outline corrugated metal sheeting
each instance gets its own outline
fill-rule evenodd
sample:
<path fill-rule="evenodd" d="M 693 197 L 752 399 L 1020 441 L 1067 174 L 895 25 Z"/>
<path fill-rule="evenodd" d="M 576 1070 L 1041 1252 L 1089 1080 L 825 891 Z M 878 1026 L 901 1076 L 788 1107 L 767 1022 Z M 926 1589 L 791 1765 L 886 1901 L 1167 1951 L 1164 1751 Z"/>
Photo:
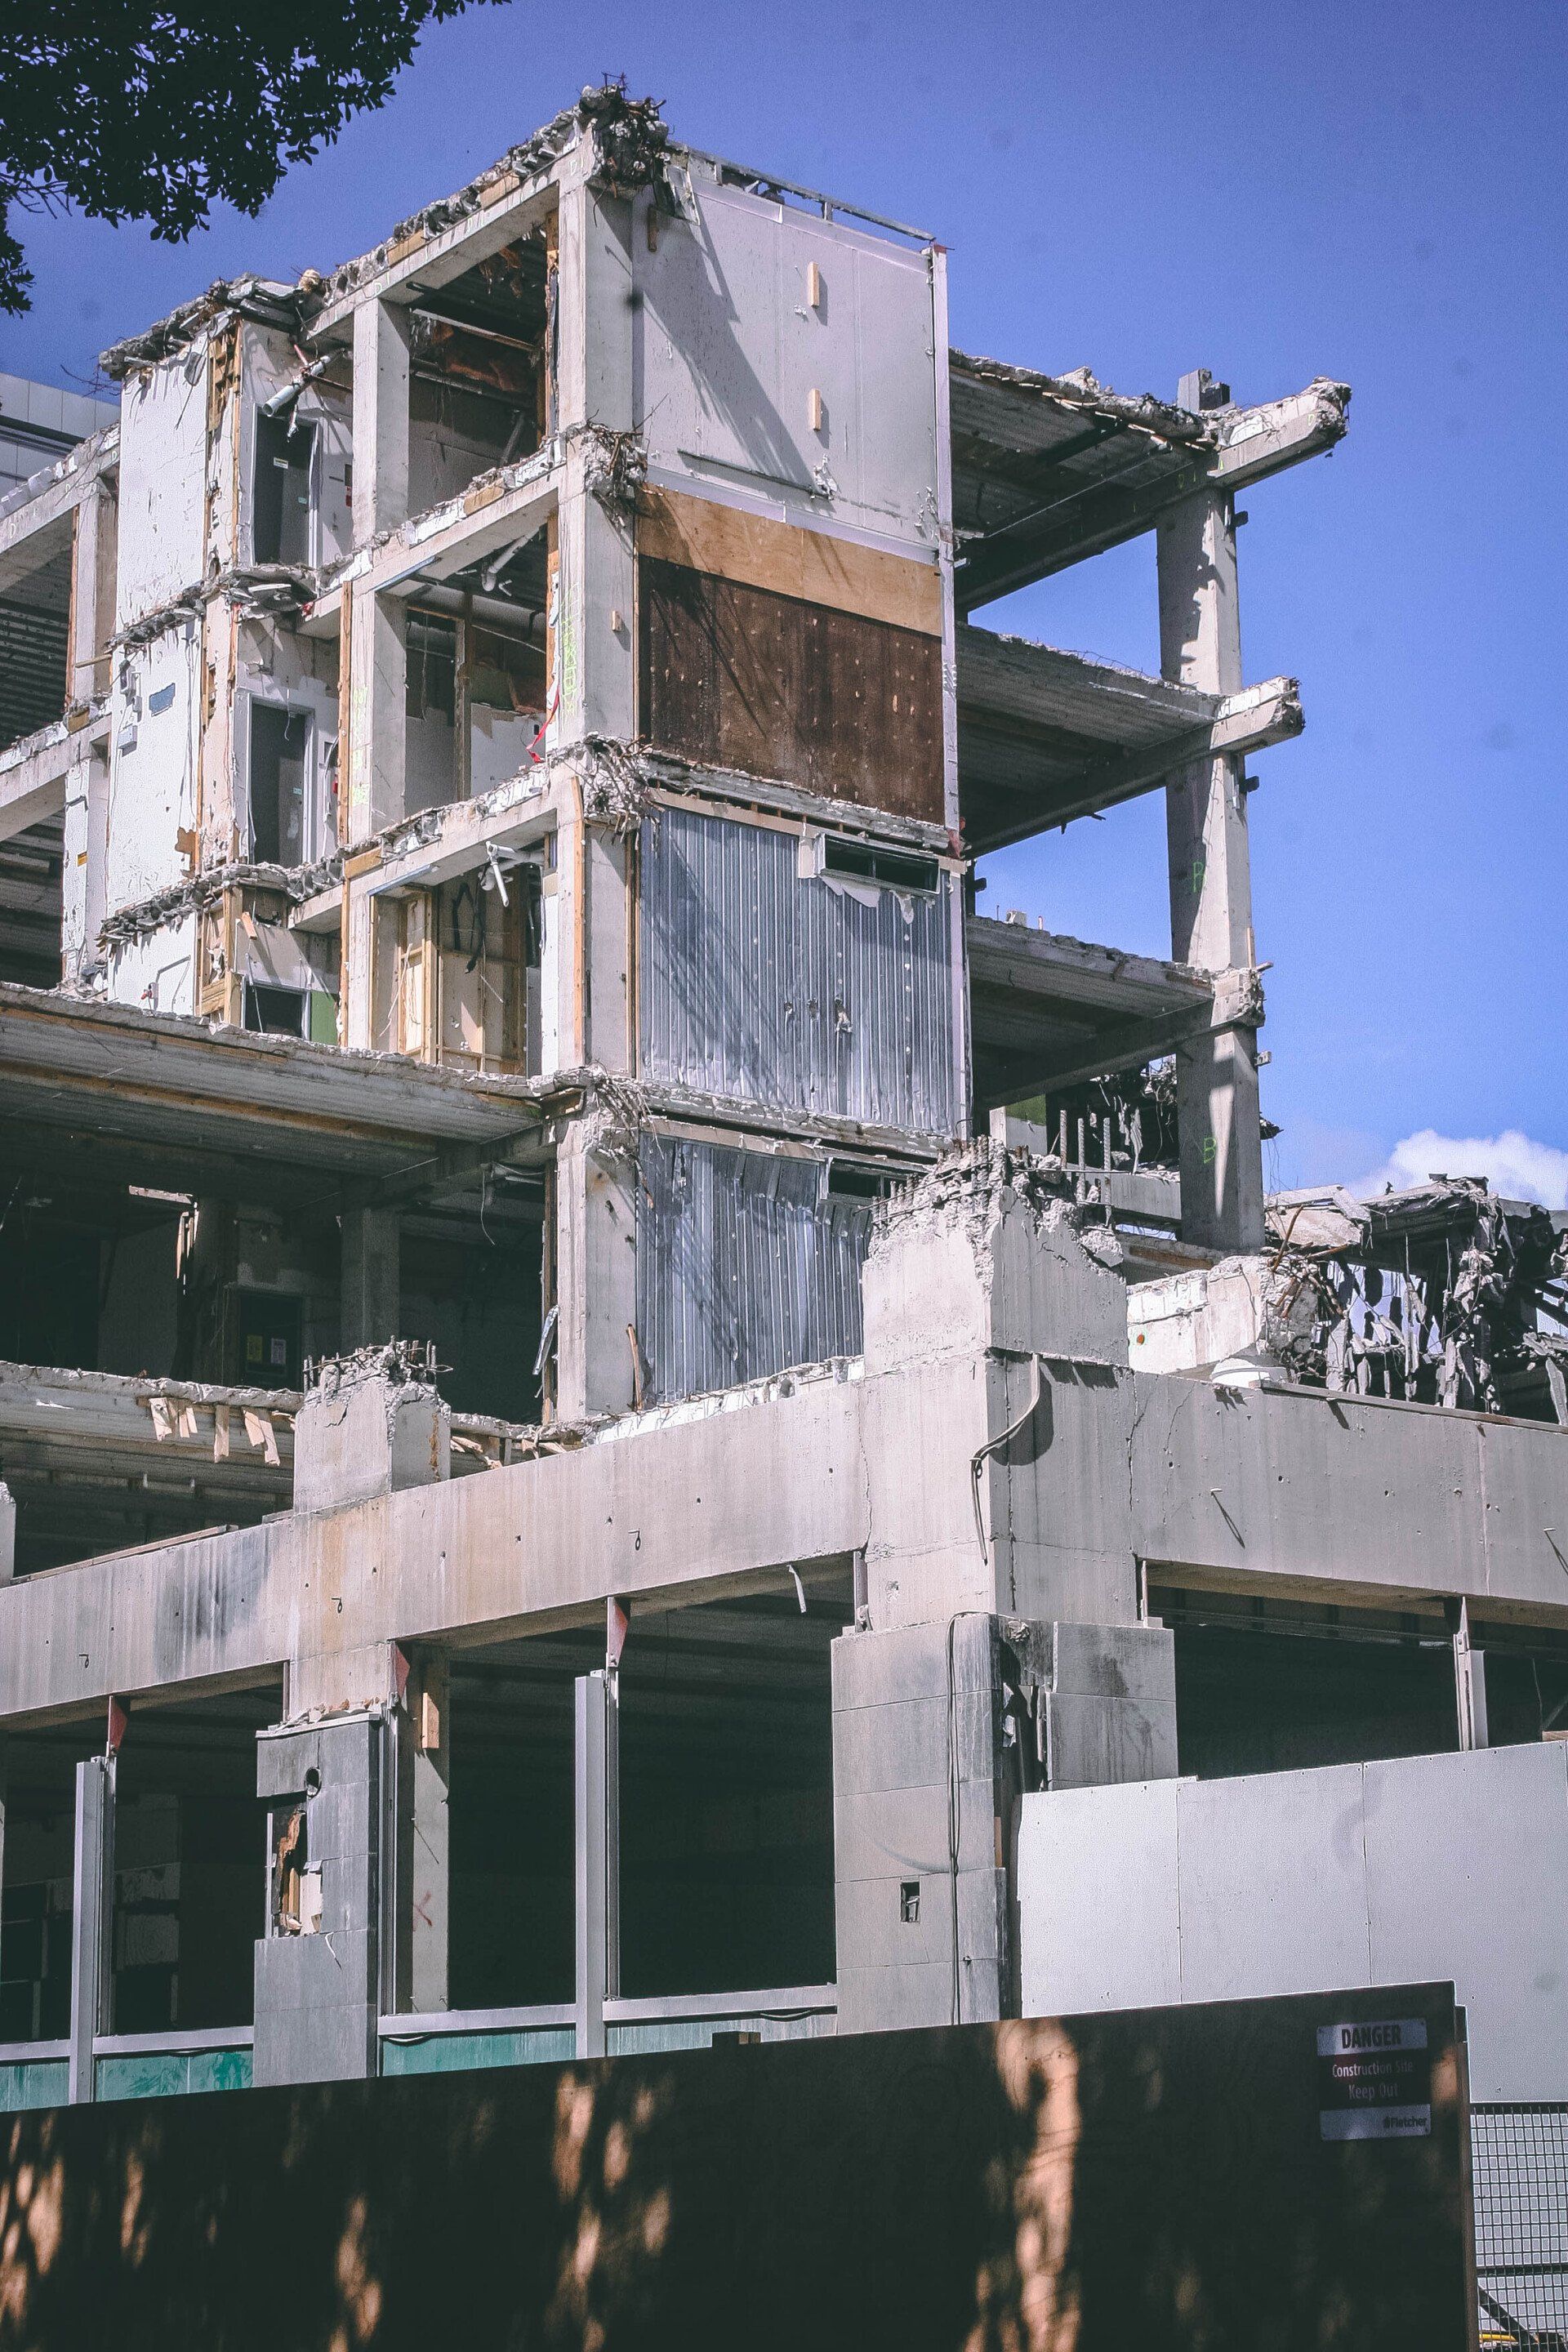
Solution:
<path fill-rule="evenodd" d="M 665 1402 L 763 1378 L 791 1366 L 860 1352 L 862 1343 L 861 1271 L 872 1226 L 869 1202 L 827 1194 L 826 1164 L 813 1160 L 752 1152 L 644 1133 L 638 1146 L 637 1316 L 649 1402 Z"/>
<path fill-rule="evenodd" d="M 942 870 L 935 896 L 852 887 L 798 872 L 799 839 L 793 833 L 664 807 L 642 824 L 640 979 L 642 1074 L 714 1093 L 923 1133 L 949 1135 L 958 1129 L 954 1063 L 951 875 Z"/>

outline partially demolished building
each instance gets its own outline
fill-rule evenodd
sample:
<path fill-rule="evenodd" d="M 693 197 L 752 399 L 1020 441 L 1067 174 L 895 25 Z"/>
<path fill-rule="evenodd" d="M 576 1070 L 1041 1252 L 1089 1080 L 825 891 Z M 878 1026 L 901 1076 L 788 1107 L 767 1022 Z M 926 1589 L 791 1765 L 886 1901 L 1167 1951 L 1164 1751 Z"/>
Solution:
<path fill-rule="evenodd" d="M 1010 2014 L 1029 1979 L 1017 1856 L 1025 1804 L 1060 1791 L 1534 1742 L 1568 1713 L 1568 1468 L 1554 1315 L 1564 1302 L 1563 1223 L 1456 1177 L 1366 1208 L 1334 1192 L 1265 1201 L 1258 1085 L 1262 997 L 1247 868 L 1248 759 L 1302 726 L 1294 680 L 1245 681 L 1237 602 L 1237 498 L 1341 438 L 1350 393 L 1333 381 L 1250 408 L 1200 370 L 1167 402 L 950 351 L 943 249 L 916 232 L 676 143 L 653 108 L 603 89 L 332 275 L 224 282 L 104 357 L 121 414 L 0 500 L 0 597 L 58 618 L 25 731 L 0 752 L 0 1455 L 9 1584 L 0 1593 L 0 1727 L 5 1759 L 0 2105 Z M 977 857 L 1153 791 L 1168 803 L 1173 946 L 1164 962 L 979 914 Z M 984 629 L 986 603 L 1146 531 L 1157 535 L 1162 675 L 1146 677 Z"/>

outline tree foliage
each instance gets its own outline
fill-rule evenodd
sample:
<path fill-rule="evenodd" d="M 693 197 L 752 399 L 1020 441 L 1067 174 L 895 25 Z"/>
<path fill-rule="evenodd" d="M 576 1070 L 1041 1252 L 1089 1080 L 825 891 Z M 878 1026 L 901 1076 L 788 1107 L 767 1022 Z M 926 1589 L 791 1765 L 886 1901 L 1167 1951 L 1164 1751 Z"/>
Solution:
<path fill-rule="evenodd" d="M 0 311 L 26 310 L 32 278 L 7 214 L 71 208 L 111 223 L 144 219 L 158 237 L 176 242 L 205 224 L 216 201 L 253 215 L 273 192 L 287 167 L 329 144 L 351 115 L 383 105 L 426 25 L 458 15 L 471 0 L 234 0 L 210 7 L 199 0 L 4 0 L 5 29 L 0 35 Z"/>

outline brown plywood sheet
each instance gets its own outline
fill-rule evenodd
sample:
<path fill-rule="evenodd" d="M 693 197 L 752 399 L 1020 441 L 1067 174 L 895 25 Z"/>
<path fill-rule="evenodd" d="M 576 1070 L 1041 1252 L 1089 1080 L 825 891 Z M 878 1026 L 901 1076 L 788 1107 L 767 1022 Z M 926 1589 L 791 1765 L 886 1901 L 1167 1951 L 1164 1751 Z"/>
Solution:
<path fill-rule="evenodd" d="M 944 815 L 941 713 L 941 644 L 937 638 L 646 556 L 639 561 L 641 734 L 655 745 L 691 761 L 785 781 L 820 794 L 939 824 Z"/>
<path fill-rule="evenodd" d="M 637 524 L 637 544 L 640 554 L 939 638 L 942 633 L 942 577 L 934 563 L 889 553 L 708 499 L 655 490 L 646 492 Z"/>

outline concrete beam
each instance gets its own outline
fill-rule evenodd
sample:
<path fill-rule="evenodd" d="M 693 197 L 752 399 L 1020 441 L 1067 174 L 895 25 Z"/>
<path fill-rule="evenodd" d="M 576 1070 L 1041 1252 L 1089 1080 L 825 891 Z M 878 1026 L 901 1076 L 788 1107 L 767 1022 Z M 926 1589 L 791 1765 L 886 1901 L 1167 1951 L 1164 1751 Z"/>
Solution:
<path fill-rule="evenodd" d="M 339 629 L 342 590 L 352 586 L 356 596 L 371 593 L 409 598 L 428 582 L 437 582 L 508 545 L 518 545 L 542 529 L 555 503 L 561 458 L 558 444 L 551 443 L 528 458 L 475 484 L 457 497 L 405 521 L 336 567 L 328 576 L 321 595 L 301 612 L 299 625 L 302 635 L 331 635 Z"/>
<path fill-rule="evenodd" d="M 556 202 L 550 169 L 523 181 L 510 172 L 495 174 L 472 212 L 436 233 L 415 228 L 398 246 L 390 248 L 384 266 L 366 275 L 361 283 L 326 304 L 309 326 L 309 339 L 315 343 L 341 339 L 366 302 L 378 301 L 384 305 L 408 304 L 450 282 L 520 237 L 533 233 Z"/>
<path fill-rule="evenodd" d="M 75 447 L 24 488 L 31 493 L 0 511 L 0 593 L 5 592 L 44 562 L 68 551 L 71 542 L 70 520 L 77 506 L 89 496 L 104 473 L 118 465 L 120 428 L 112 425 Z"/>
<path fill-rule="evenodd" d="M 1211 481 L 1232 493 L 1332 447 L 1346 434 L 1350 387 L 1329 379 L 1318 378 L 1304 390 L 1281 400 L 1219 415 L 1215 421 L 1220 444 L 1207 468 Z"/>
<path fill-rule="evenodd" d="M 538 1460 L 0 1584 L 0 1723 L 94 1713 L 110 1696 L 174 1692 L 290 1666 L 293 1706 L 385 1700 L 387 1643 L 476 1640 L 601 1622 L 610 1595 L 666 1606 L 778 1583 L 786 1563 L 838 1560 L 866 1551 L 874 1622 L 921 1619 L 932 1579 L 953 1604 L 1101 1624 L 1135 1616 L 1134 1559 L 1246 1588 L 1396 1607 L 1402 1596 L 1468 1596 L 1473 1609 L 1568 1625 L 1568 1581 L 1545 1529 L 1568 1525 L 1568 1443 L 1555 1427 L 1291 1388 L 1219 1391 L 1200 1379 L 1145 1376 L 1092 1360 L 1084 1332 L 1058 1311 L 1032 1341 L 1023 1322 L 1032 1276 L 975 1351 L 944 1294 L 912 1287 L 898 1340 L 864 1379 L 816 1374 L 623 1422 L 600 1440 Z M 973 1454 L 1022 1416 L 1030 1425 L 1002 1454 L 981 1455 L 984 1549 L 974 1523 Z M 1015 1346 L 1051 1346 L 1030 1422 L 1033 1371 Z"/>
<path fill-rule="evenodd" d="M 107 744 L 110 723 L 108 709 L 102 703 L 76 710 L 0 751 L 0 842 L 64 812 L 73 767 L 88 762 L 94 749 Z"/>
<path fill-rule="evenodd" d="M 1043 772 L 1048 759 L 1058 772 L 1042 775 L 1031 806 L 1012 811 L 1008 796 L 972 784 L 965 821 L 972 846 L 983 852 L 1005 846 L 1047 829 L 1104 810 L 1158 788 L 1174 772 L 1197 761 L 1224 755 L 1238 758 L 1300 736 L 1305 724 L 1297 680 L 1281 677 L 1211 700 L 1212 718 L 1128 750 L 1083 758 L 1062 773 L 1062 752 L 1042 735 L 1038 752 Z M 1028 727 L 1013 724 L 1008 728 L 1026 762 L 1029 754 Z"/>

